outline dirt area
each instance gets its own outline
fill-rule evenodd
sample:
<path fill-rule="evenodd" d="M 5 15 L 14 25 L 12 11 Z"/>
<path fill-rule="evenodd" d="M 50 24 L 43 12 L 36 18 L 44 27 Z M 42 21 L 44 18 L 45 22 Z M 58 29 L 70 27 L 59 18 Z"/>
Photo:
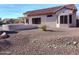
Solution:
<path fill-rule="evenodd" d="M 5 39 L 11 42 L 13 44 L 9 47 L 11 48 L 6 49 L 5 52 L 9 52 L 9 54 L 14 55 L 70 55 L 75 54 L 73 55 L 79 54 L 79 28 L 71 28 L 67 29 L 54 29 L 45 31 L 41 31 L 40 29 L 29 30 L 25 30 L 18 32 L 20 33 L 15 34 L 11 34 L 9 38 Z"/>

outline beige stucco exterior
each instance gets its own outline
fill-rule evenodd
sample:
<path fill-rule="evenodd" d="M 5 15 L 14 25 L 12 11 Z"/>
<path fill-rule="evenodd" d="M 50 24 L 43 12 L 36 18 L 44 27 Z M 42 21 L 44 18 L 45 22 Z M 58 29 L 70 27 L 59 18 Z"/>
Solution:
<path fill-rule="evenodd" d="M 60 27 L 67 28 L 71 26 L 76 26 L 76 12 L 73 13 L 73 11 L 65 8 L 63 8 L 63 9 L 58 11 L 58 12 L 55 13 L 57 14 L 51 14 L 54 16 L 50 17 L 46 17 L 48 16 L 46 15 L 32 16 L 28 17 L 29 21 L 29 25 L 30 24 L 34 25 L 39 26 L 40 24 L 32 24 L 32 18 L 41 18 L 41 24 L 46 24 L 48 27 L 57 28 L 62 28 Z M 67 15 L 68 16 L 67 19 L 68 19 L 68 23 L 66 24 L 60 24 L 60 16 L 63 15 Z M 72 16 L 72 22 L 73 23 L 69 24 L 69 17 L 70 13 Z M 27 17 L 27 14 L 24 16 Z"/>
<path fill-rule="evenodd" d="M 58 21 L 60 27 L 69 27 L 76 26 L 76 12 L 73 13 L 73 11 L 68 9 L 62 9 L 64 10 L 59 10 L 61 11 L 57 12 L 58 16 L 59 23 Z M 62 15 L 67 15 L 68 23 L 69 24 L 60 24 L 60 16 Z M 70 25 L 69 22 L 69 15 L 72 15 L 72 23 Z"/>

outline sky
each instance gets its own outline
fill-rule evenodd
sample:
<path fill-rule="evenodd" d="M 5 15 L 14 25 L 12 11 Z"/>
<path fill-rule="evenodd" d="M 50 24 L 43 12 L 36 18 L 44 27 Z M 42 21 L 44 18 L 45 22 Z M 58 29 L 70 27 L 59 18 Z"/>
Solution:
<path fill-rule="evenodd" d="M 52 7 L 61 6 L 61 4 L 0 4 L 0 18 L 3 18 L 1 19 L 6 18 L 13 18 L 22 17 L 24 12 L 27 12 L 28 11 L 40 9 Z M 79 9 L 79 5 L 77 3 L 76 5 L 77 9 Z M 79 15 L 79 11 L 77 11 L 77 15 Z"/>

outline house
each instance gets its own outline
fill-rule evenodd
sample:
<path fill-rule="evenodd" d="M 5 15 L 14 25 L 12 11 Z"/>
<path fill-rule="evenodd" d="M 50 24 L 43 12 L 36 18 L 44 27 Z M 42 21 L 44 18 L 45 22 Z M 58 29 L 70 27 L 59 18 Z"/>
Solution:
<path fill-rule="evenodd" d="M 76 20 L 76 15 L 77 9 L 75 5 L 74 4 L 71 4 L 67 5 L 55 7 L 43 9 L 30 11 L 24 13 L 24 16 L 28 18 L 29 25 L 30 24 L 39 26 L 41 24 L 45 24 L 50 27 L 56 28 L 56 27 L 60 28 L 59 27 L 67 28 L 68 27 L 72 27 L 76 26 L 77 21 Z"/>

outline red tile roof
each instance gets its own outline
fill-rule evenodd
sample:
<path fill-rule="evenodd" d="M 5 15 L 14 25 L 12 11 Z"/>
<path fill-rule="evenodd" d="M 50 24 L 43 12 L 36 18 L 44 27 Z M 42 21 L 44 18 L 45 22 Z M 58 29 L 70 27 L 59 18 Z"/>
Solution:
<path fill-rule="evenodd" d="M 24 14 L 27 14 L 27 16 L 34 16 L 47 14 L 55 13 L 60 10 L 64 8 L 65 8 L 77 11 L 77 9 L 74 4 L 71 4 L 67 5 L 61 6 L 49 8 L 37 10 L 25 12 Z"/>

